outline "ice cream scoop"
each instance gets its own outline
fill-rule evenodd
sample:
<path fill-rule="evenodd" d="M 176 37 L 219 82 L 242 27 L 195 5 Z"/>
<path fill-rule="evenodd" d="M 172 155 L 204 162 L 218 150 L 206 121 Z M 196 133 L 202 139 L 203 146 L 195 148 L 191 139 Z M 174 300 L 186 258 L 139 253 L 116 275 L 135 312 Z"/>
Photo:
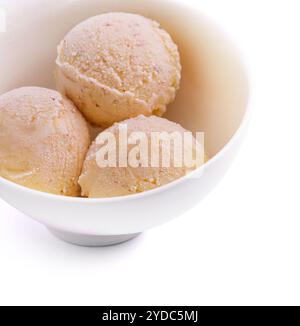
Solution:
<path fill-rule="evenodd" d="M 187 174 L 198 166 L 195 155 L 196 151 L 195 140 L 191 134 L 178 124 L 157 116 L 146 117 L 140 114 L 140 116 L 126 120 L 120 123 L 116 123 L 112 126 L 99 134 L 95 141 L 91 145 L 84 163 L 82 173 L 79 179 L 82 191 L 82 196 L 89 197 L 112 197 L 132 194 L 152 189 L 166 184 Z M 191 149 L 191 155 L 186 162 L 178 160 L 176 155 L 185 155 L 186 151 Z M 175 138 L 170 138 L 169 144 L 165 135 L 177 135 L 183 142 L 174 142 Z M 184 135 L 188 133 L 191 135 L 192 142 L 188 143 L 184 143 Z M 169 152 L 169 162 L 162 159 L 167 157 Z M 124 146 L 126 146 L 127 153 L 125 155 Z M 105 161 L 105 157 L 112 158 Z M 100 157 L 104 158 L 102 163 Z"/>
<path fill-rule="evenodd" d="M 56 61 L 56 77 L 58 90 L 71 99 L 91 123 L 104 127 L 108 127 L 116 122 L 142 114 L 148 116 L 153 114 L 159 116 L 164 113 L 168 104 L 173 101 L 180 82 L 181 68 L 178 49 L 167 32 L 161 28 L 158 23 L 139 15 L 126 13 L 114 12 L 99 15 L 88 19 L 75 26 L 64 38 L 58 46 L 58 53 Z"/>
<path fill-rule="evenodd" d="M 36 87 L 24 87 L 10 91 L 0 96 L 0 175 L 5 178 L 18 184 L 34 189 L 55 194 L 71 196 L 76 196 L 80 194 L 80 188 L 78 184 L 78 178 L 81 172 L 84 159 L 90 143 L 87 125 L 83 117 L 72 103 L 53 90 Z"/>

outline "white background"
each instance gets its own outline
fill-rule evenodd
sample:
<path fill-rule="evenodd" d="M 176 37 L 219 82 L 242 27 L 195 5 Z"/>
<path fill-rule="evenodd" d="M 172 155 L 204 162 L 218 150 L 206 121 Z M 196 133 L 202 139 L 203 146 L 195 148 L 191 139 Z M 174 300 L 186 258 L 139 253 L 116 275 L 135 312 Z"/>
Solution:
<path fill-rule="evenodd" d="M 300 0 L 212 0 L 184 1 L 191 2 L 227 30 L 244 54 L 252 78 L 252 120 L 247 138 L 242 149 L 230 170 L 215 190 L 195 208 L 180 218 L 158 228 L 149 231 L 133 241 L 117 246 L 105 248 L 86 248 L 73 246 L 57 240 L 42 226 L 0 201 L 0 304 L 77 305 L 225 305 L 300 304 L 300 195 L 300 36 Z"/>

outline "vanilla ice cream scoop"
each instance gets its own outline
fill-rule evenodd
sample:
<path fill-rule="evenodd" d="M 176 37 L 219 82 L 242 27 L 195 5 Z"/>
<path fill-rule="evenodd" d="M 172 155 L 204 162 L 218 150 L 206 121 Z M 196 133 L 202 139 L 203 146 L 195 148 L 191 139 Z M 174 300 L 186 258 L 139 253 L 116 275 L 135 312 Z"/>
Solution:
<path fill-rule="evenodd" d="M 80 194 L 80 188 L 78 184 L 78 178 L 82 169 L 82 165 L 90 143 L 88 129 L 84 119 L 74 105 L 54 90 L 36 87 L 24 87 L 10 91 L 0 96 L 0 175 L 5 178 L 18 184 L 34 189 L 55 194 L 71 196 L 76 196 Z"/>
<path fill-rule="evenodd" d="M 148 117 L 141 115 L 140 116 L 126 120 L 120 123 L 116 123 L 112 126 L 99 134 L 95 141 L 91 145 L 84 163 L 83 171 L 79 179 L 82 191 L 82 196 L 89 197 L 110 197 L 128 195 L 152 189 L 168 183 L 185 175 L 197 167 L 204 159 L 203 143 L 201 149 L 199 144 L 195 146 L 196 143 L 193 135 L 179 125 L 166 119 L 154 116 Z M 170 138 L 170 147 L 165 134 L 172 136 L 177 136 L 182 143 L 174 140 L 177 138 Z M 188 132 L 190 136 L 191 142 L 184 142 L 184 137 Z M 198 161 L 196 155 L 196 150 L 197 146 L 199 151 Z M 182 154 L 182 160 L 176 160 Z M 124 147 L 128 150 L 125 155 Z M 186 154 L 190 150 L 190 157 Z M 169 158 L 169 163 L 164 158 Z M 185 161 L 183 155 L 187 155 Z M 134 137 L 140 137 L 139 140 Z"/>
<path fill-rule="evenodd" d="M 116 122 L 142 114 L 146 116 L 153 115 L 162 115 L 165 111 L 168 104 L 174 100 L 176 91 L 179 87 L 181 68 L 178 49 L 167 32 L 161 28 L 157 22 L 135 14 L 114 12 L 99 15 L 84 21 L 73 28 L 65 37 L 58 46 L 56 77 L 58 90 L 71 99 L 90 122 L 106 128 Z"/>

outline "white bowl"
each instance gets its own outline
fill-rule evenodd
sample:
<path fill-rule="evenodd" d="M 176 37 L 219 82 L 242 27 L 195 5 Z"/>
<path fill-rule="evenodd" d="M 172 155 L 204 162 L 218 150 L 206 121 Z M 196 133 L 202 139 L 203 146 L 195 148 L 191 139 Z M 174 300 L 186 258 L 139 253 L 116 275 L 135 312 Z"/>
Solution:
<path fill-rule="evenodd" d="M 0 195 L 6 202 L 45 225 L 57 236 L 66 241 L 81 245 L 107 245 L 125 241 L 148 229 L 173 219 L 191 208 L 203 198 L 216 184 L 228 168 L 239 146 L 247 123 L 248 83 L 246 74 L 237 51 L 218 28 L 198 11 L 176 1 L 149 0 L 91 0 L 61 1 L 41 0 L 39 1 L 27 1 L 23 6 L 10 9 L 7 13 L 7 33 L 0 33 L 0 46 L 1 50 L 0 63 L 1 78 L 0 93 L 22 86 L 41 86 L 54 88 L 53 75 L 56 47 L 66 32 L 79 22 L 91 16 L 110 11 L 124 11 L 138 13 L 157 20 L 172 36 L 179 47 L 183 69 L 181 88 L 174 103 L 169 108 L 166 117 L 180 123 L 187 129 L 205 132 L 205 147 L 211 158 L 206 164 L 186 177 L 159 188 L 138 194 L 121 197 L 97 199 L 73 198 L 48 194 L 26 188 L 0 178 Z"/>

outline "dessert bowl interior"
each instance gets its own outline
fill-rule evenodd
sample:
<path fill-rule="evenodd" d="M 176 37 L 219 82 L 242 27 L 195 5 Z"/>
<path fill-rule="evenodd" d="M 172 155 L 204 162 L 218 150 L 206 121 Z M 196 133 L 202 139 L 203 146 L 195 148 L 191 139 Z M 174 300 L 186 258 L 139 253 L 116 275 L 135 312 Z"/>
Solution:
<path fill-rule="evenodd" d="M 0 33 L 0 69 L 1 73 L 0 94 L 21 86 L 38 86 L 54 88 L 54 72 L 57 44 L 70 29 L 84 19 L 104 12 L 119 11 L 137 13 L 156 20 L 168 31 L 179 48 L 182 66 L 182 79 L 180 89 L 174 102 L 169 106 L 165 117 L 179 123 L 188 130 L 205 132 L 205 150 L 212 160 L 203 167 L 202 176 L 192 181 L 180 180 L 161 188 L 140 194 L 116 198 L 88 200 L 81 198 L 70 198 L 40 193 L 11 183 L 0 178 L 0 194 L 7 202 L 50 227 L 55 229 L 96 235 L 101 234 L 106 235 L 132 233 L 140 232 L 148 228 L 162 223 L 180 214 L 195 204 L 215 184 L 227 166 L 226 162 L 220 170 L 218 161 L 222 162 L 222 153 L 239 129 L 247 111 L 248 93 L 247 77 L 239 57 L 235 49 L 220 30 L 202 14 L 183 4 L 167 0 L 92 0 L 60 1 L 43 0 L 39 1 L 29 1 L 17 8 L 7 9 L 7 33 Z M 177 200 L 182 195 L 186 197 L 184 204 Z"/>

